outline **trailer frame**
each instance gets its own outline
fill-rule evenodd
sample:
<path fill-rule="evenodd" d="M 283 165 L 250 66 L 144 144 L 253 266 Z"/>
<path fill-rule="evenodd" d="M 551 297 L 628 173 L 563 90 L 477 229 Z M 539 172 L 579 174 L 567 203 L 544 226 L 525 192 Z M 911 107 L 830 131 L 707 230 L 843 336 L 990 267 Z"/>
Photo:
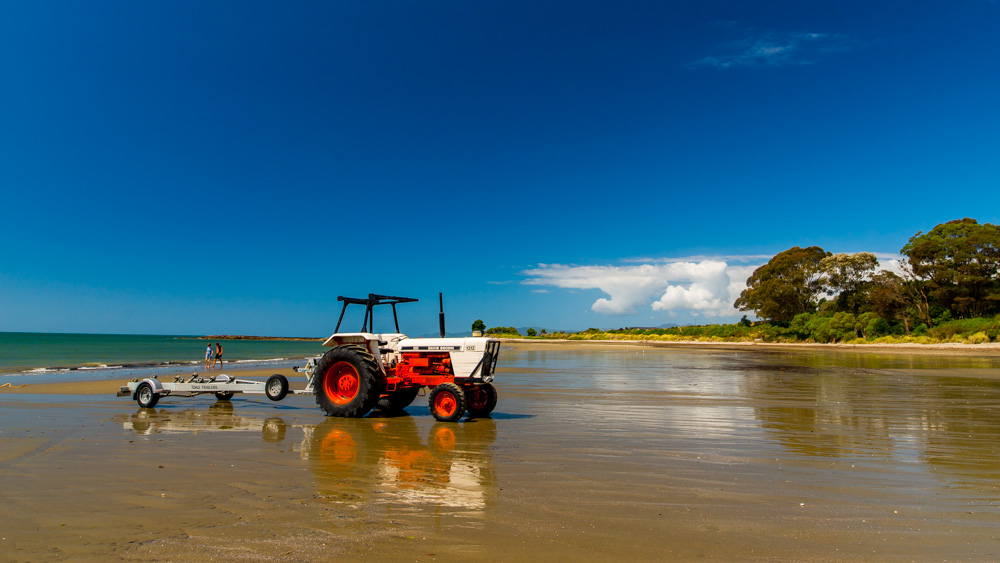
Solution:
<path fill-rule="evenodd" d="M 273 374 L 265 381 L 236 378 L 227 374 L 221 374 L 213 376 L 194 374 L 190 375 L 186 380 L 184 376 L 176 376 L 172 382 L 161 382 L 157 376 L 141 379 L 135 378 L 119 388 L 116 397 L 124 397 L 131 396 L 142 408 L 151 408 L 163 397 L 170 396 L 191 397 L 207 394 L 214 394 L 218 400 L 228 401 L 236 394 L 262 394 L 274 401 L 280 401 L 290 394 L 314 394 L 311 376 L 305 390 L 291 390 L 286 377 L 280 374 Z"/>

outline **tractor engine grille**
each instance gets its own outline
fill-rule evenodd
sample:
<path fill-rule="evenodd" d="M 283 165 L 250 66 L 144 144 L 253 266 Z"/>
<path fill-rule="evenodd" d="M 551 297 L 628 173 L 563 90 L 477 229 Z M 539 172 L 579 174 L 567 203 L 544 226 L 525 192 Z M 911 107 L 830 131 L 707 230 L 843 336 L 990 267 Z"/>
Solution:
<path fill-rule="evenodd" d="M 421 375 L 447 375 L 453 373 L 452 364 L 449 353 L 431 353 L 427 354 L 405 353 L 404 351 L 402 363 L 410 373 Z"/>

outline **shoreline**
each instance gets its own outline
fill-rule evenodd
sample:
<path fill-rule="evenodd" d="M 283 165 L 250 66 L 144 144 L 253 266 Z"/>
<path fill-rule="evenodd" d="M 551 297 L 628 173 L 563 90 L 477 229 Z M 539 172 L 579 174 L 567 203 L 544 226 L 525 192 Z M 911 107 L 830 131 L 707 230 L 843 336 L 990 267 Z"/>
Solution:
<path fill-rule="evenodd" d="M 625 347 L 658 349 L 662 350 L 731 352 L 736 351 L 759 352 L 818 352 L 837 353 L 850 352 L 866 354 L 902 354 L 923 356 L 966 357 L 977 358 L 988 357 L 1000 357 L 1000 343 L 970 345 L 966 344 L 931 344 L 921 345 L 899 344 L 818 344 L 796 343 L 664 341 L 578 340 L 500 339 L 503 346 L 518 350 L 550 350 L 620 348 Z M 124 376 L 82 380 L 31 382 L 0 387 L 0 395 L 37 394 L 104 395 L 114 396 L 119 386 L 133 378 Z M 248 362 L 246 366 L 235 364 L 223 370 L 205 372 L 197 370 L 191 372 L 212 376 L 225 373 L 243 378 L 256 378 L 265 379 L 272 374 L 279 373 L 287 377 L 292 388 L 301 389 L 305 386 L 305 375 L 295 371 L 291 366 L 265 366 Z M 173 373 L 164 373 L 165 379 L 179 374 Z"/>
<path fill-rule="evenodd" d="M 251 341 L 306 342 L 323 342 L 327 338 L 319 337 L 286 337 L 264 336 L 240 335 L 207 335 L 209 336 L 187 337 L 183 337 L 180 339 L 205 340 L 217 340 L 240 341 L 250 340 Z"/>
<path fill-rule="evenodd" d="M 500 338 L 502 344 L 528 349 L 532 347 L 555 349 L 574 346 L 585 348 L 631 346 L 653 348 L 670 348 L 707 350 L 802 351 L 852 352 L 927 355 L 937 355 L 979 357 L 1000 357 L 1000 343 L 973 344 L 953 343 L 911 344 L 856 344 L 780 343 L 735 341 L 712 341 L 606 340 L 536 339 L 518 338 Z"/>

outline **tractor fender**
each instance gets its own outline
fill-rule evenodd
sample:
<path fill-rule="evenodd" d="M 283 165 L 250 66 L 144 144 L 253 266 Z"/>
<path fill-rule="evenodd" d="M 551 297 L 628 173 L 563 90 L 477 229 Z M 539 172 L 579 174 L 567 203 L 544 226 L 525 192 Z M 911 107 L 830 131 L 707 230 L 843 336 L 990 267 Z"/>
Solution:
<path fill-rule="evenodd" d="M 133 400 L 137 400 L 137 393 L 139 386 L 143 383 L 148 383 L 152 388 L 154 392 L 159 395 L 163 393 L 163 385 L 158 379 L 154 378 L 144 378 L 140 383 L 136 385 L 136 389 L 133 391 L 132 398 Z"/>

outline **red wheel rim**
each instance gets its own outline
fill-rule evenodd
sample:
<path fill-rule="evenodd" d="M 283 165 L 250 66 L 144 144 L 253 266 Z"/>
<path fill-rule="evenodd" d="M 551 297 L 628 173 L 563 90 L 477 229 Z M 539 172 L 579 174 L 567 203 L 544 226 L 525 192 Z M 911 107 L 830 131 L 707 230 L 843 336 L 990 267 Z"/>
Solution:
<path fill-rule="evenodd" d="M 482 409 L 487 405 L 489 398 L 488 393 L 478 386 L 474 387 L 469 395 L 469 405 L 470 409 Z"/>
<path fill-rule="evenodd" d="M 326 370 L 324 378 L 324 387 L 327 397 L 333 402 L 337 404 L 345 404 L 353 400 L 358 393 L 360 382 L 360 378 L 356 369 L 353 365 L 345 361 L 341 361 L 336 363 Z"/>
<path fill-rule="evenodd" d="M 447 418 L 448 417 L 453 416 L 457 409 L 457 401 L 454 395 L 448 391 L 440 391 L 435 397 L 434 402 L 435 410 L 442 416 Z"/>

